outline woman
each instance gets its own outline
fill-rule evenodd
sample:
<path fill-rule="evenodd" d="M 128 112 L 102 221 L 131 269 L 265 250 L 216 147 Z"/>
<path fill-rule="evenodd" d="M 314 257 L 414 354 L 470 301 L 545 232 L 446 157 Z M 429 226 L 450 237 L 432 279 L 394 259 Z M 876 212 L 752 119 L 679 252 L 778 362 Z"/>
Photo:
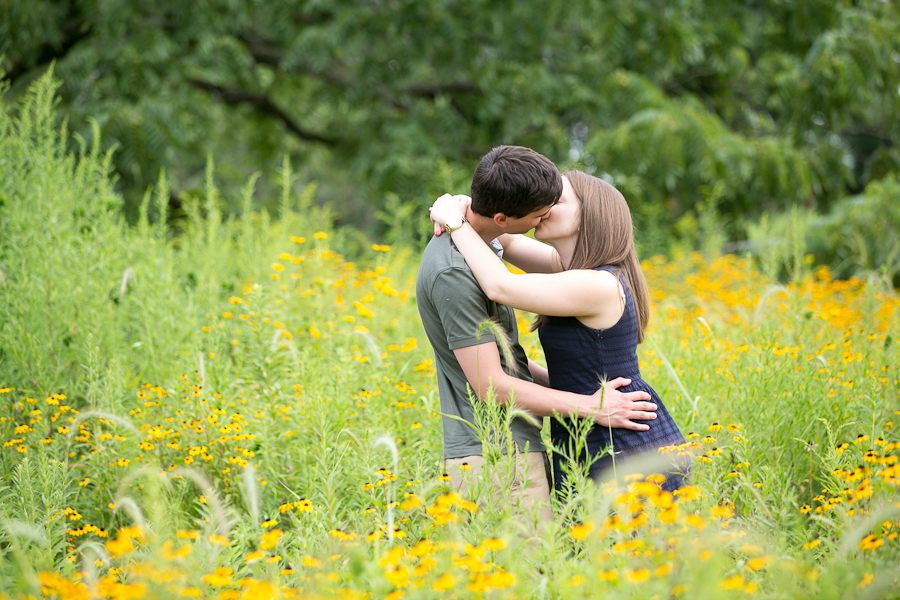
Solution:
<path fill-rule="evenodd" d="M 484 292 L 491 300 L 540 315 L 531 329 L 538 329 L 545 356 L 552 388 L 588 395 L 599 390 L 602 381 L 625 376 L 633 381 L 621 391 L 645 390 L 658 407 L 656 420 L 648 422 L 648 430 L 607 429 L 595 425 L 587 434 L 587 452 L 594 460 L 589 469 L 593 478 L 604 478 L 638 458 L 656 454 L 657 448 L 684 443 L 684 438 L 656 392 L 640 376 L 636 348 L 643 338 L 649 315 L 648 289 L 634 247 L 631 215 L 624 197 L 609 183 L 579 171 L 567 171 L 563 176 L 563 195 L 534 230 L 534 237 L 545 245 L 523 236 L 501 235 L 505 259 L 529 272 L 523 275 L 511 274 L 466 221 L 451 233 L 453 243 L 459 249 Z M 467 197 L 443 196 L 432 207 L 431 216 L 434 223 L 458 222 L 466 213 Z M 551 438 L 555 450 L 571 448 L 571 429 L 564 420 L 552 419 Z M 564 454 L 553 451 L 554 485 L 558 493 L 565 490 Z M 683 484 L 685 468 L 669 468 L 662 488 L 670 491 Z M 580 449 L 573 453 L 583 462 L 585 455 Z"/>

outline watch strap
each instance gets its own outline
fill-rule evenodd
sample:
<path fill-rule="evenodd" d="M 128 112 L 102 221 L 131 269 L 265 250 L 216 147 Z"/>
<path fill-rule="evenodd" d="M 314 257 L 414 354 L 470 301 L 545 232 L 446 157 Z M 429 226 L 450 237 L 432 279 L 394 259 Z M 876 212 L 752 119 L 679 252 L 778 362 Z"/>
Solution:
<path fill-rule="evenodd" d="M 445 231 L 450 232 L 454 231 L 462 227 L 464 223 L 468 223 L 468 220 L 463 216 L 461 219 L 460 223 L 456 227 L 452 227 L 448 224 L 444 224 Z"/>

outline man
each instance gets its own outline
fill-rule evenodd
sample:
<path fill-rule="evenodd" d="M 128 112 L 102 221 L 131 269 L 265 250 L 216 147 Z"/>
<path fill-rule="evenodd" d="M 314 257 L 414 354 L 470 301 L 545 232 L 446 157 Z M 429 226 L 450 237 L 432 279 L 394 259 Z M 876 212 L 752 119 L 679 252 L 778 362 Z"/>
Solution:
<path fill-rule="evenodd" d="M 448 235 L 438 235 L 442 229 L 453 230 L 463 223 L 435 224 L 435 235 L 424 252 L 417 278 L 416 294 L 419 313 L 435 355 L 441 412 L 474 423 L 467 384 L 482 401 L 490 387 L 494 389 L 496 401 L 505 405 L 512 396 L 516 406 L 539 418 L 556 414 L 590 418 L 601 425 L 642 430 L 648 427 L 630 419 L 654 419 L 656 407 L 645 392 L 623 394 L 614 389 L 631 382 L 622 378 L 608 383 L 604 389 L 591 397 L 550 389 L 546 370 L 528 359 L 519 343 L 514 309 L 488 300 Z M 553 162 L 532 150 L 515 146 L 500 146 L 487 154 L 476 169 L 471 188 L 471 204 L 465 219 L 499 255 L 502 251 L 495 238 L 504 233 L 527 233 L 545 217 L 562 194 L 562 178 Z M 522 418 L 513 419 L 510 431 L 518 453 L 515 465 L 526 465 L 527 479 L 507 490 L 496 490 L 527 511 L 537 504 L 543 519 L 550 519 L 548 463 L 539 427 Z M 460 467 L 465 465 L 473 475 L 483 467 L 481 442 L 471 427 L 455 418 L 443 418 L 443 457 L 453 486 L 463 492 L 466 486 Z M 499 350 L 494 334 L 486 328 L 478 339 L 476 329 L 487 317 L 498 323 L 508 335 L 515 364 L 507 365 Z"/>

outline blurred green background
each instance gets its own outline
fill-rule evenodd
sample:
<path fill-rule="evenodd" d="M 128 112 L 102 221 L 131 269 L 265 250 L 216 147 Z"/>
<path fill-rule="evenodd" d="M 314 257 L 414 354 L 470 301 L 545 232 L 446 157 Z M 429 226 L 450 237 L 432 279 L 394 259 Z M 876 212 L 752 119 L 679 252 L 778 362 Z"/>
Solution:
<path fill-rule="evenodd" d="M 202 195 L 207 155 L 213 155 L 225 213 L 241 213 L 241 188 L 254 172 L 276 173 L 287 153 L 302 185 L 317 182 L 316 202 L 329 206 L 339 225 L 349 225 L 388 243 L 419 246 L 428 235 L 421 208 L 443 191 L 465 192 L 480 156 L 496 144 L 516 144 L 534 147 L 562 167 L 576 166 L 614 181 L 631 201 L 643 257 L 686 249 L 740 252 L 779 242 L 786 230 L 802 226 L 808 250 L 841 275 L 875 269 L 900 284 L 900 9 L 895 1 L 761 0 L 737 3 L 696 0 L 523 1 L 449 0 L 196 0 L 6 0 L 0 15 L 0 54 L 12 101 L 50 67 L 61 82 L 58 111 L 67 118 L 73 147 L 100 134 L 103 148 L 114 148 L 113 167 L 128 219 L 135 223 L 143 194 L 155 184 L 163 167 L 171 184 L 167 214 L 176 231 L 187 202 Z M 278 201 L 278 177 L 263 177 L 253 197 L 259 208 Z"/>

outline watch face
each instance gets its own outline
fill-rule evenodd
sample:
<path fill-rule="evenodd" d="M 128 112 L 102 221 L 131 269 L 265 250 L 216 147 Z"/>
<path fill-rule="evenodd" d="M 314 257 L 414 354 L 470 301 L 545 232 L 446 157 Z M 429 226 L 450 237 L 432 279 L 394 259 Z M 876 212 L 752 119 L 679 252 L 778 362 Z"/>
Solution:
<path fill-rule="evenodd" d="M 446 223 L 446 229 L 454 230 L 462 226 L 462 219 L 459 217 L 455 217 L 451 219 Z"/>

